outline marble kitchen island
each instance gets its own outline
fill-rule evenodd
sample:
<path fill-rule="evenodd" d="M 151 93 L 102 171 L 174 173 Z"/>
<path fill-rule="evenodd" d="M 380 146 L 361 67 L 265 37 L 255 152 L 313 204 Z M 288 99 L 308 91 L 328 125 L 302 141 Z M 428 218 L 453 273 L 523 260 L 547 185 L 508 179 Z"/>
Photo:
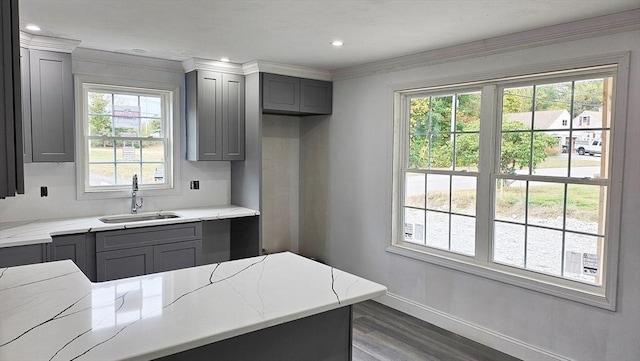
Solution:
<path fill-rule="evenodd" d="M 70 260 L 0 269 L 0 360 L 141 360 L 161 358 L 174 359 L 256 359 L 319 359 L 342 360 L 350 358 L 351 342 L 351 305 L 386 293 L 384 286 L 288 252 L 280 253 L 100 283 L 91 283 Z"/>

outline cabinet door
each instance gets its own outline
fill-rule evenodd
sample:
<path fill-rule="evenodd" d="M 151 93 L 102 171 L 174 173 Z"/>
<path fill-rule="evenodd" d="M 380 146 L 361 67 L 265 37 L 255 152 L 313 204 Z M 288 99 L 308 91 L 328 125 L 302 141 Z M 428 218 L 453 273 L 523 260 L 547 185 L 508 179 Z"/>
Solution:
<path fill-rule="evenodd" d="M 2 0 L 0 4 L 0 45 L 2 51 L 0 57 L 0 182 L 0 198 L 9 197 L 24 193 L 24 181 L 22 147 L 22 130 L 20 68 L 18 0 Z"/>
<path fill-rule="evenodd" d="M 30 61 L 31 107 L 33 162 L 69 162 L 74 161 L 74 125 L 73 102 L 73 91 L 71 65 L 71 54 L 34 50 L 30 50 Z"/>
<path fill-rule="evenodd" d="M 154 268 L 153 265 L 153 246 L 141 247 L 102 252 L 96 253 L 97 281 L 99 282 L 137 276 L 152 273 Z"/>
<path fill-rule="evenodd" d="M 154 272 L 161 272 L 197 266 L 201 265 L 202 245 L 202 240 L 196 240 L 194 241 L 188 241 L 154 246 L 153 255 Z"/>
<path fill-rule="evenodd" d="M 332 83 L 330 82 L 308 79 L 301 79 L 300 82 L 301 91 L 300 100 L 300 113 L 325 114 L 331 114 L 332 110 Z"/>
<path fill-rule="evenodd" d="M 262 74 L 262 100 L 263 112 L 267 113 L 271 112 L 280 113 L 298 113 L 300 110 L 300 79 L 295 77 L 285 76 L 266 73 Z"/>
<path fill-rule="evenodd" d="M 205 160 L 222 160 L 223 149 L 222 144 L 223 140 L 222 120 L 223 94 L 222 77 L 220 73 L 205 71 L 192 71 L 186 75 L 187 89 L 187 159 L 192 161 Z"/>
<path fill-rule="evenodd" d="M 18 246 L 12 247 L 0 248 L 0 268 L 17 266 L 38 263 L 42 263 L 46 261 L 46 248 L 44 244 L 34 244 L 32 245 Z"/>
<path fill-rule="evenodd" d="M 222 118 L 223 132 L 223 160 L 244 160 L 245 136 L 245 81 L 244 76 L 229 74 L 222 74 L 223 88 L 223 114 Z"/>
<path fill-rule="evenodd" d="M 48 246 L 48 261 L 55 261 L 69 259 L 73 261 L 83 273 L 87 274 L 87 260 L 85 234 L 75 234 L 73 235 L 58 236 L 52 237 L 52 242 Z"/>
<path fill-rule="evenodd" d="M 21 65 L 21 79 L 22 89 L 21 93 L 22 97 L 23 141 L 23 157 L 25 163 L 30 163 L 32 159 L 31 124 L 31 111 L 30 78 L 30 61 L 29 50 L 25 48 L 20 48 Z"/>

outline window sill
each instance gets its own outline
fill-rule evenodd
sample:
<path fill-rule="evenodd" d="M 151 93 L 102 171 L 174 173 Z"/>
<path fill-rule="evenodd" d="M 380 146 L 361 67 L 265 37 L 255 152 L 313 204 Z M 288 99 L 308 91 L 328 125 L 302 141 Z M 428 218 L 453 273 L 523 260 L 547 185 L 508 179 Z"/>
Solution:
<path fill-rule="evenodd" d="M 608 310 L 615 311 L 615 303 L 603 293 L 604 287 L 586 285 L 574 286 L 574 282 L 554 277 L 492 263 L 482 263 L 472 258 L 454 255 L 450 256 L 432 253 L 404 245 L 392 244 L 385 250 L 388 252 L 459 271 L 549 295 Z"/>

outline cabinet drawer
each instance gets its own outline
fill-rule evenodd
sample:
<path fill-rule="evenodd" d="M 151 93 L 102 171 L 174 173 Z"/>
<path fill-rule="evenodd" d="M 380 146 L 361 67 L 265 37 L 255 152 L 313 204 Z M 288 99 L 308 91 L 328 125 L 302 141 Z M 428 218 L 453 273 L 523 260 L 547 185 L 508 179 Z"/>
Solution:
<path fill-rule="evenodd" d="M 96 233 L 96 251 L 100 252 L 109 250 L 130 248 L 142 246 L 193 240 L 202 238 L 202 229 L 201 222 L 188 223 L 169 225 L 147 227 L 101 232 Z"/>

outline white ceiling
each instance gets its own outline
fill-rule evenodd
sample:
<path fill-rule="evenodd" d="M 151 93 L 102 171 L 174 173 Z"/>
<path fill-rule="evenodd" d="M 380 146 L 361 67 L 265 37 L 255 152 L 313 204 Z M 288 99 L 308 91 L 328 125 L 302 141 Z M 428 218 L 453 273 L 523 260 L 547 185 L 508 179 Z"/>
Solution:
<path fill-rule="evenodd" d="M 256 59 L 327 70 L 333 70 L 527 30 L 639 8 L 640 0 L 342 0 L 19 0 L 21 29 L 34 34 L 80 40 L 80 47 L 134 54 L 133 49 L 143 49 L 146 56 L 177 60 L 195 57 L 217 60 L 222 57 L 229 57 L 233 63 L 245 63 Z M 32 23 L 39 25 L 43 30 L 37 33 L 23 27 Z M 334 48 L 329 43 L 337 38 L 346 44 L 341 48 Z"/>

